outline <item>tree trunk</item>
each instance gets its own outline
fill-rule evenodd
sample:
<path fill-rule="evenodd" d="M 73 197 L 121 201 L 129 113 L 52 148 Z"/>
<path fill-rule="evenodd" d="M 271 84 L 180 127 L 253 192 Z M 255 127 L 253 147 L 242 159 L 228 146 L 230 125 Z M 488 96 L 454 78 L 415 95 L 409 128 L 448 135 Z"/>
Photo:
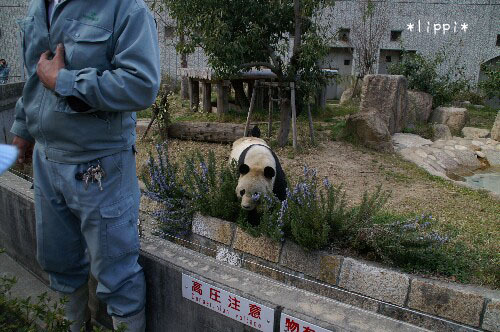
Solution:
<path fill-rule="evenodd" d="M 185 100 L 189 100 L 189 81 L 187 77 L 183 77 L 181 80 L 181 98 Z M 181 56 L 181 68 L 186 68 L 188 67 L 187 54 L 182 53 Z M 184 33 L 179 34 L 179 41 L 180 43 L 184 43 Z"/>
<path fill-rule="evenodd" d="M 289 96 L 289 91 L 281 88 L 281 95 L 280 114 L 281 112 L 280 119 L 280 127 L 278 133 L 277 140 L 280 147 L 284 147 L 287 143 L 290 129 L 291 121 L 291 108 Z"/>
<path fill-rule="evenodd" d="M 244 136 L 244 131 L 245 125 L 226 123 L 202 122 L 178 122 L 170 125 L 168 129 L 168 137 L 173 138 L 187 140 L 210 142 L 231 143 Z M 255 126 L 250 126 L 248 136 L 251 136 L 251 133 Z"/>
<path fill-rule="evenodd" d="M 249 101 L 246 95 L 243 84 L 243 81 L 239 80 L 232 80 L 231 83 L 235 91 L 235 95 L 236 103 L 240 106 L 242 110 L 246 111 L 249 107 Z"/>

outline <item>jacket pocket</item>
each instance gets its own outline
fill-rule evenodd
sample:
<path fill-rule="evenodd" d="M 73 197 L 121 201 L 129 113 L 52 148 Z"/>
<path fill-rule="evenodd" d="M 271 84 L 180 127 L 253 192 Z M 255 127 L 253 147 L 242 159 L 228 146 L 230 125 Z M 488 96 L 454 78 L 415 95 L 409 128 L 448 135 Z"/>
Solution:
<path fill-rule="evenodd" d="M 43 50 L 40 46 L 40 40 L 37 40 L 34 33 L 35 29 L 35 18 L 32 16 L 25 17 L 27 18 L 17 20 L 21 33 L 21 40 L 23 61 L 28 71 L 28 76 L 30 76 L 35 72 L 38 61 L 41 54 Z"/>
<path fill-rule="evenodd" d="M 67 18 L 64 27 L 64 43 L 66 55 L 66 59 L 69 67 L 76 70 L 91 67 L 103 70 L 109 68 L 110 64 L 109 49 L 112 32 L 105 28 L 83 23 L 73 19 Z"/>
<path fill-rule="evenodd" d="M 100 212 L 105 229 L 104 233 L 105 237 L 103 244 L 106 247 L 102 250 L 107 254 L 108 258 L 114 258 L 138 251 L 139 247 L 139 241 L 137 225 L 137 216 L 133 213 L 131 208 L 134 203 L 133 196 L 131 195 L 117 202 L 107 206 L 100 207 Z"/>

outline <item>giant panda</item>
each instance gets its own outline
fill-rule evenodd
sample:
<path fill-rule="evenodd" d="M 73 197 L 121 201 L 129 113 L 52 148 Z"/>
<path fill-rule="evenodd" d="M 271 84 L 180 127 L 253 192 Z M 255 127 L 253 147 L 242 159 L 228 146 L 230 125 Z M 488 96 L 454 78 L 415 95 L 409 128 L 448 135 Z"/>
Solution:
<path fill-rule="evenodd" d="M 263 195 L 267 192 L 272 192 L 282 201 L 286 199 L 286 191 L 287 185 L 286 178 L 280 163 L 276 155 L 264 140 L 254 137 L 244 137 L 235 141 L 232 146 L 232 150 L 230 156 L 230 161 L 237 161 L 239 173 L 240 174 L 236 190 L 236 194 L 241 200 L 241 205 L 242 209 L 250 211 L 254 210 L 258 203 L 252 199 L 252 195 L 258 193 Z"/>

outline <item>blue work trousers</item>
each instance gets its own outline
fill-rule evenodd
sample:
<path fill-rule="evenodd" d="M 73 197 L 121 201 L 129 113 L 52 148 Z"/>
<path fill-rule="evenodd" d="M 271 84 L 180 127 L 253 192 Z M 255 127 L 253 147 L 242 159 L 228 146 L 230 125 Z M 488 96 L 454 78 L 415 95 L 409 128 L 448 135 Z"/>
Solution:
<path fill-rule="evenodd" d="M 107 304 L 109 314 L 126 317 L 142 310 L 145 304 L 145 278 L 141 267 L 138 263 L 139 243 L 137 224 L 140 194 L 136 173 L 135 156 L 132 148 L 85 164 L 65 164 L 53 162 L 47 159 L 41 146 L 36 143 L 33 156 L 37 244 L 37 260 L 49 276 L 51 288 L 62 293 L 71 293 L 88 282 L 89 270 L 98 281 L 97 292 L 98 298 Z M 102 192 L 97 182 L 89 182 L 88 188 L 77 174 L 86 172 L 89 167 L 99 165 L 104 169 L 105 175 L 102 180 Z"/>

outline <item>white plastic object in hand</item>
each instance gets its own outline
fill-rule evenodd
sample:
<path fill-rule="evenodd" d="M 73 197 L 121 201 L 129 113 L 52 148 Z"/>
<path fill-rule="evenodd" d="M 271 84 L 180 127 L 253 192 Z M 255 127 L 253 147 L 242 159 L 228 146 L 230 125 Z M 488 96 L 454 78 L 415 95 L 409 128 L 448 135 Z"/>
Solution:
<path fill-rule="evenodd" d="M 15 162 L 17 158 L 18 152 L 17 148 L 15 146 L 11 145 L 0 144 L 0 175 L 4 172 Z"/>

